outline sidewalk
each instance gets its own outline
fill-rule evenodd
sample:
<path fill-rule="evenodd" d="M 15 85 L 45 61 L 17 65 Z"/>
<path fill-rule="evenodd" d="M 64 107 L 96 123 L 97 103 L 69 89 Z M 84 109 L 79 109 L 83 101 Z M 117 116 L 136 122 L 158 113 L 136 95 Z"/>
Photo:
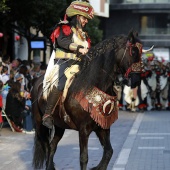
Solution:
<path fill-rule="evenodd" d="M 170 112 L 168 111 L 147 111 L 147 112 L 139 114 L 136 119 L 123 146 L 123 147 L 112 169 L 113 170 L 170 170 Z"/>

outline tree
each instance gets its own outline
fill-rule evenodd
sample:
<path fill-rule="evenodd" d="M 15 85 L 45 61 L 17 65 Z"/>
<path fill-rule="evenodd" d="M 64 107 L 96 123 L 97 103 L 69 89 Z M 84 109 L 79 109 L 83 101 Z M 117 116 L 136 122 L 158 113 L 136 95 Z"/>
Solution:
<path fill-rule="evenodd" d="M 100 22 L 99 18 L 95 16 L 94 19 L 90 20 L 89 21 L 87 25 L 86 29 L 91 39 L 92 45 L 93 46 L 95 45 L 102 40 L 103 36 L 103 31 L 99 29 L 99 26 Z"/>
<path fill-rule="evenodd" d="M 68 6 L 72 1 L 73 0 L 21 0 L 3 0 L 0 4 L 0 17 L 0 29 L 4 34 L 4 39 L 5 41 L 5 37 L 9 37 L 13 35 L 10 33 L 12 33 L 16 32 L 21 35 L 27 38 L 28 42 L 33 38 L 37 36 L 38 36 L 39 31 L 41 31 L 45 37 L 49 38 L 52 31 L 55 25 L 60 19 L 62 20 L 66 9 Z M 89 21 L 89 26 L 87 27 L 88 31 L 93 43 L 94 44 L 101 40 L 102 35 L 102 31 L 98 30 L 99 19 L 95 18 L 93 22 Z M 30 27 L 36 28 L 37 32 L 37 34 L 33 36 L 30 32 Z M 2 12 L 1 8 L 2 9 L 6 9 L 6 10 Z M 6 39 L 5 43 L 8 43 L 7 38 Z M 3 46 L 6 48 L 7 44 Z M 6 50 L 3 51 L 6 52 Z"/>
<path fill-rule="evenodd" d="M 4 12 L 8 10 L 9 10 L 9 8 L 6 3 L 7 1 L 8 0 L 4 0 L 0 1 L 0 12 Z"/>

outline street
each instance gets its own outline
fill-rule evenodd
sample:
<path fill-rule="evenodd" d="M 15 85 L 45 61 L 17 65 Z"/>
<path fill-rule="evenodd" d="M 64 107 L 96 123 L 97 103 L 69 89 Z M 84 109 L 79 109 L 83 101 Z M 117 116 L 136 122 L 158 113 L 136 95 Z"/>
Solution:
<path fill-rule="evenodd" d="M 111 127 L 111 141 L 114 152 L 111 160 L 108 167 L 108 170 L 169 170 L 170 168 L 170 115 L 169 111 L 155 111 L 142 113 L 134 112 L 134 113 L 126 111 L 119 111 L 119 118 Z M 32 170 L 32 157 L 34 134 L 26 134 L 14 132 L 13 133 L 9 127 L 4 127 L 1 132 L 0 141 L 0 170 L 7 170 L 11 169 L 22 170 Z M 66 130 L 64 136 L 60 142 L 56 153 L 54 158 L 55 166 L 57 170 L 79 170 L 79 149 L 78 132 L 71 130 Z M 91 133 L 89 141 L 88 150 L 89 155 L 88 168 L 92 168 L 98 164 L 101 158 L 103 150 L 95 134 Z"/>

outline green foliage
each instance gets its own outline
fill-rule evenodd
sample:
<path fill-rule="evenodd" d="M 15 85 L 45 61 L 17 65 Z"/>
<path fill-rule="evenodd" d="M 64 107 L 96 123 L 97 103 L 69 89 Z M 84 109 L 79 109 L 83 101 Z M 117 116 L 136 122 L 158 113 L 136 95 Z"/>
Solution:
<path fill-rule="evenodd" d="M 89 36 L 90 36 L 92 44 L 92 46 L 93 46 L 100 42 L 101 40 L 102 42 L 103 35 L 103 31 L 99 29 L 99 26 L 100 22 L 99 18 L 95 16 L 94 19 L 90 20 L 89 21 L 86 28 L 87 31 Z"/>
<path fill-rule="evenodd" d="M 10 9 L 7 5 L 7 3 L 6 5 L 7 0 L 1 0 L 0 3 L 0 12 L 4 13 L 4 12 L 9 10 Z"/>
<path fill-rule="evenodd" d="M 18 29 L 23 30 L 25 30 L 25 33 L 32 27 L 37 29 L 37 32 L 40 31 L 46 36 L 48 36 L 50 31 L 50 30 L 60 18 L 60 15 L 65 8 L 66 8 L 67 4 L 65 1 L 61 0 L 28 0 L 12 0 L 9 4 L 9 5 L 11 8 L 10 16 L 11 18 L 12 23 L 13 22 L 17 21 L 18 27 Z"/>

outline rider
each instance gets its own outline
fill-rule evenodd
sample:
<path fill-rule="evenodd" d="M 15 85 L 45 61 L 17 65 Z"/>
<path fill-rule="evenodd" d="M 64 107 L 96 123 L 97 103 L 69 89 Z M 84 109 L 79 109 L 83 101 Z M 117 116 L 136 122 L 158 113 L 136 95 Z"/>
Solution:
<path fill-rule="evenodd" d="M 47 98 L 47 104 L 43 118 L 43 125 L 51 129 L 53 126 L 53 120 L 52 115 L 57 101 L 58 101 L 62 94 L 67 78 L 64 74 L 64 72 L 68 66 L 72 65 L 75 62 L 80 60 L 77 56 L 76 54 L 80 53 L 80 54 L 84 55 L 88 52 L 88 48 L 90 48 L 90 40 L 87 34 L 83 29 L 88 22 L 88 19 L 92 19 L 94 16 L 94 10 L 92 6 L 87 2 L 83 1 L 73 1 L 70 5 L 66 10 L 66 14 L 64 20 L 59 22 L 56 28 L 51 35 L 52 42 L 54 43 L 55 51 L 55 61 L 58 66 L 58 70 L 56 70 L 55 74 L 55 78 L 57 73 L 58 82 L 56 82 L 52 88 L 48 97 Z M 48 72 L 48 67 L 47 70 Z"/>

